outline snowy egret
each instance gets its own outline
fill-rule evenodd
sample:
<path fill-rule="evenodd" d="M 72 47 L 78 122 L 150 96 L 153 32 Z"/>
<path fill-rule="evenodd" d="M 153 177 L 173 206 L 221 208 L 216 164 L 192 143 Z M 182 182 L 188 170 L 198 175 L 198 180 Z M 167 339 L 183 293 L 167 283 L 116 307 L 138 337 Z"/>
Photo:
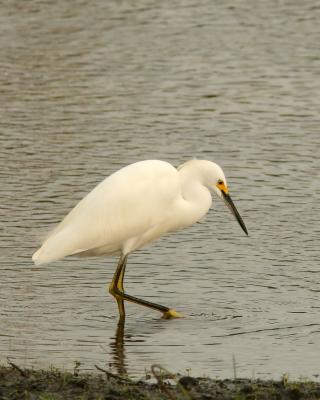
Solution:
<path fill-rule="evenodd" d="M 125 292 L 123 283 L 128 254 L 167 233 L 187 227 L 199 221 L 208 211 L 212 203 L 211 190 L 224 201 L 234 215 L 244 232 L 248 234 L 244 223 L 229 195 L 225 176 L 221 168 L 213 162 L 204 160 L 191 160 L 176 168 L 166 162 L 158 160 L 147 160 L 134 163 L 119 170 L 105 179 L 80 201 L 49 235 L 40 248 L 32 257 L 36 265 L 46 264 L 74 254 L 86 256 L 108 255 L 117 254 L 121 256 L 108 291 L 117 299 L 120 319 L 125 317 L 124 299 L 162 312 L 164 318 L 181 317 L 179 313 L 173 309 L 131 296 Z"/>

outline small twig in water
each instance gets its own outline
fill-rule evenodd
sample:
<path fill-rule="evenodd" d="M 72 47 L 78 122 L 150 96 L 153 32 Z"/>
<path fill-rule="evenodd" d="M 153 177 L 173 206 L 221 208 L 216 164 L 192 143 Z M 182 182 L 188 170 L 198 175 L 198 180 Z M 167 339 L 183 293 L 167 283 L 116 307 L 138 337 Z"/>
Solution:
<path fill-rule="evenodd" d="M 23 377 L 27 377 L 27 373 L 22 369 L 10 360 L 9 357 L 7 357 L 7 361 L 10 366 L 14 369 L 18 371 Z"/>
<path fill-rule="evenodd" d="M 237 377 L 236 368 L 236 363 L 235 356 L 233 353 L 232 358 L 233 368 L 234 378 L 236 381 Z"/>
<path fill-rule="evenodd" d="M 127 383 L 132 381 L 128 380 L 130 379 L 124 378 L 122 377 L 112 373 L 96 365 L 95 364 L 95 368 L 100 371 L 105 373 L 109 379 L 110 377 L 116 379 L 120 381 L 127 382 Z"/>

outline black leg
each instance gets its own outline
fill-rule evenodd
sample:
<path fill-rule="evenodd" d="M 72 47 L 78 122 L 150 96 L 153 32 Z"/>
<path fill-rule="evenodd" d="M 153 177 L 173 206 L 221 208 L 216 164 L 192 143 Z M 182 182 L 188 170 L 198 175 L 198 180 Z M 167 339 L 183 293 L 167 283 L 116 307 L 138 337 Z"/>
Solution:
<path fill-rule="evenodd" d="M 128 301 L 145 306 L 152 309 L 159 311 L 163 313 L 163 318 L 169 319 L 170 318 L 177 318 L 183 316 L 177 312 L 173 309 L 154 303 L 129 295 L 124 292 L 124 288 L 123 284 L 124 276 L 127 260 L 127 256 L 121 256 L 116 270 L 113 279 L 109 288 L 109 292 L 116 298 L 118 305 L 120 319 L 124 319 L 125 315 L 124 300 Z"/>

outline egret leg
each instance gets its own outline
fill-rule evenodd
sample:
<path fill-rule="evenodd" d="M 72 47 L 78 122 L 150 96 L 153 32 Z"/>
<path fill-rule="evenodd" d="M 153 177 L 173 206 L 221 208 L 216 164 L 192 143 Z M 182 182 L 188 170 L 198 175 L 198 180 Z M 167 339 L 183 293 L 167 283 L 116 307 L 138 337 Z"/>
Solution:
<path fill-rule="evenodd" d="M 118 306 L 120 320 L 124 320 L 125 318 L 125 310 L 124 303 L 123 299 L 120 294 L 124 292 L 124 288 L 123 283 L 125 269 L 127 261 L 127 256 L 123 257 L 121 255 L 115 272 L 111 283 L 109 289 L 110 294 L 112 294 L 116 299 Z"/>
<path fill-rule="evenodd" d="M 124 279 L 124 275 L 127 261 L 127 256 L 121 256 L 119 260 L 118 265 L 116 270 L 112 281 L 109 288 L 109 292 L 116 298 L 118 305 L 120 319 L 124 319 L 125 315 L 124 300 L 139 304 L 155 310 L 160 311 L 165 319 L 182 317 L 183 316 L 173 309 L 151 302 L 130 295 L 125 293 L 123 283 Z"/>
<path fill-rule="evenodd" d="M 124 293 L 124 277 L 127 261 L 127 255 L 125 258 L 125 262 L 123 264 L 122 268 L 120 272 L 118 284 L 117 286 L 119 290 L 123 293 Z"/>
<path fill-rule="evenodd" d="M 127 261 L 127 255 L 124 259 L 124 262 L 122 263 L 122 267 L 120 271 L 118 283 L 117 281 L 116 285 L 117 289 L 121 292 L 124 293 L 124 285 L 123 280 L 124 282 L 124 277 Z M 118 296 L 119 297 L 116 297 L 120 315 L 120 321 L 123 321 L 124 323 L 125 314 L 125 310 L 124 303 L 122 298 Z"/>

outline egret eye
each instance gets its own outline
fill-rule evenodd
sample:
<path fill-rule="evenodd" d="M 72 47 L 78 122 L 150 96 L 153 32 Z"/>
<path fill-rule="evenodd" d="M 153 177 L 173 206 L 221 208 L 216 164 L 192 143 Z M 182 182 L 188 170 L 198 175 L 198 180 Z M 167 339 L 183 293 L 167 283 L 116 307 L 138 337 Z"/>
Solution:
<path fill-rule="evenodd" d="M 218 185 L 222 185 L 223 183 L 222 179 L 221 181 L 220 179 L 218 182 Z"/>

